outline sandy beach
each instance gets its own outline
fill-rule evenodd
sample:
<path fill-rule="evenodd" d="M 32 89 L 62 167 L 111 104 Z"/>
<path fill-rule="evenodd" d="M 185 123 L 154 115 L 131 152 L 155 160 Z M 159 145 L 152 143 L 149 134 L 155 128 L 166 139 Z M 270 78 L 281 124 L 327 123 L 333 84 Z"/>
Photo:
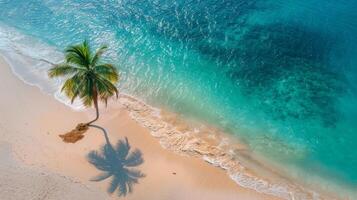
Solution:
<path fill-rule="evenodd" d="M 77 123 L 89 121 L 94 115 L 94 110 L 89 109 L 84 112 L 77 112 L 55 100 L 52 96 L 44 94 L 36 87 L 27 85 L 12 74 L 11 69 L 1 57 L 0 64 L 1 96 L 0 109 L 0 196 L 4 199 L 114 199 L 118 198 L 116 192 L 110 196 L 106 191 L 110 183 L 109 179 L 99 182 L 89 181 L 101 172 L 87 161 L 87 154 L 94 150 L 100 151 L 101 146 L 105 144 L 105 138 L 102 131 L 96 128 L 90 128 L 83 139 L 75 144 L 63 143 L 58 136 L 74 128 Z M 95 124 L 107 130 L 110 143 L 114 145 L 119 140 L 127 137 L 130 145 L 133 149 L 137 148 L 141 151 L 144 162 L 135 168 L 146 176 L 139 179 L 137 184 L 133 184 L 133 191 L 122 199 L 188 200 L 193 199 L 217 200 L 222 199 L 275 199 L 275 197 L 259 193 L 238 186 L 221 168 L 215 167 L 198 158 L 179 155 L 161 147 L 158 140 L 151 135 L 147 129 L 141 126 L 129 116 L 127 110 L 120 106 L 116 106 L 109 109 L 101 108 L 101 119 Z"/>

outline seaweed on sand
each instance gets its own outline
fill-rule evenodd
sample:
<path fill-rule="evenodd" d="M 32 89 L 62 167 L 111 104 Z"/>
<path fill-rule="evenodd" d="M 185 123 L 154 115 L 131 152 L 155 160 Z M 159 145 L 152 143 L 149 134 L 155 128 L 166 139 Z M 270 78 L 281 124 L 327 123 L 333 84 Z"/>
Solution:
<path fill-rule="evenodd" d="M 88 124 L 82 123 L 81 123 L 77 125 L 76 128 L 65 134 L 59 135 L 60 138 L 62 138 L 63 142 L 68 143 L 75 143 L 80 140 L 84 137 L 84 133 L 89 129 Z"/>

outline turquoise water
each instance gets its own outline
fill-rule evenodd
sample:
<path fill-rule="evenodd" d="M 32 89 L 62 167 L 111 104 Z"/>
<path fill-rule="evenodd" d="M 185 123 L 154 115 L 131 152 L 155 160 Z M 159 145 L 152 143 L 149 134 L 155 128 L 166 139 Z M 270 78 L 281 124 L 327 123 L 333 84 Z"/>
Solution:
<path fill-rule="evenodd" d="M 63 1 L 51 0 L 0 0 L 0 23 L 18 30 L 60 50 L 69 44 L 79 42 L 86 38 L 95 46 L 104 43 L 108 44 L 111 50 L 107 58 L 116 63 L 122 72 L 121 90 L 140 97 L 155 105 L 167 107 L 186 116 L 212 123 L 246 142 L 253 150 L 287 166 L 298 169 L 301 177 L 318 176 L 353 188 L 357 186 L 357 2 L 353 0 L 342 0 L 338 2 L 331 0 L 191 0 L 124 0 L 120 1 L 102 0 L 67 0 Z"/>

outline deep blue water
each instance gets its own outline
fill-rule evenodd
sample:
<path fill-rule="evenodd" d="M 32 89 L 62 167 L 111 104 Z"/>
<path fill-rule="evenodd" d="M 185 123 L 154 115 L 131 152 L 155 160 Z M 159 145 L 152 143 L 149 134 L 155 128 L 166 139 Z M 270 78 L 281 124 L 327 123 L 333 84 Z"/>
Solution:
<path fill-rule="evenodd" d="M 31 0 L 0 0 L 0 23 L 16 28 L 21 32 L 39 39 L 45 43 L 60 49 L 87 38 L 95 47 L 105 42 L 112 49 L 108 58 L 118 65 L 122 73 L 121 89 L 155 104 L 167 107 L 182 114 L 211 123 L 242 139 L 255 151 L 285 165 L 300 169 L 303 177 L 319 176 L 357 188 L 357 1 L 353 0 L 234 0 L 124 0 L 120 1 L 102 0 Z"/>

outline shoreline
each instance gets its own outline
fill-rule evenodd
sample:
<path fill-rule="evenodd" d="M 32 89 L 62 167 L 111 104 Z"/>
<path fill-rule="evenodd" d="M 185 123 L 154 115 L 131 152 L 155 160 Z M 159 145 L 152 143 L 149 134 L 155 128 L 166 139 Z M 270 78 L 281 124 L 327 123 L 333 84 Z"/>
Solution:
<path fill-rule="evenodd" d="M 192 123 L 182 118 L 177 114 L 154 107 L 153 107 L 134 97 L 123 94 L 123 98 L 119 98 L 119 104 L 124 105 L 129 112 L 132 119 L 136 121 L 142 126 L 150 130 L 152 136 L 158 139 L 162 147 L 178 154 L 190 157 L 197 157 L 214 166 L 225 170 L 227 175 L 240 187 L 250 189 L 260 193 L 272 195 L 278 198 L 285 199 L 338 199 L 327 191 L 323 191 L 316 187 L 311 188 L 303 183 L 290 177 L 281 171 L 281 166 L 275 165 L 261 156 L 256 155 L 243 143 L 238 139 L 208 124 L 196 123 Z"/>
<path fill-rule="evenodd" d="M 95 189 L 99 188 L 104 195 L 108 181 L 96 182 L 87 181 L 94 175 L 99 172 L 86 161 L 86 154 L 92 150 L 98 150 L 105 140 L 98 130 L 89 130 L 84 139 L 75 145 L 64 144 L 57 135 L 73 128 L 76 123 L 87 120 L 91 117 L 85 112 L 76 112 L 55 100 L 52 96 L 45 95 L 37 88 L 27 85 L 15 77 L 10 70 L 9 66 L 0 58 L 2 89 L 8 91 L 7 85 L 11 85 L 14 93 L 4 94 L 0 103 L 0 108 L 2 113 L 0 130 L 1 142 L 6 142 L 10 144 L 17 160 L 26 166 L 42 167 L 60 174 L 64 177 L 70 177 L 82 184 Z M 127 136 L 131 145 L 142 150 L 145 162 L 140 168 L 147 176 L 134 186 L 134 192 L 126 197 L 130 199 L 141 199 L 145 196 L 154 199 L 166 199 L 174 194 L 180 199 L 189 199 L 193 197 L 200 199 L 219 199 L 223 197 L 227 199 L 235 199 L 240 197 L 246 199 L 277 199 L 271 196 L 259 193 L 238 186 L 226 175 L 224 170 L 212 166 L 197 158 L 181 156 L 162 148 L 156 139 L 150 135 L 148 130 L 139 125 L 129 117 L 129 113 L 123 108 L 102 110 L 102 117 L 98 124 L 106 128 L 109 134 L 110 140 L 114 142 L 120 138 Z M 110 198 L 116 198 L 115 193 Z M 8 182 L 13 188 L 17 187 Z M 126 133 L 121 133 L 123 129 Z"/>
<path fill-rule="evenodd" d="M 238 186 L 256 191 L 260 193 L 273 195 L 283 199 L 298 199 L 315 198 L 326 199 L 320 195 L 332 197 L 321 190 L 317 193 L 311 190 L 307 190 L 305 185 L 289 178 L 279 172 L 279 168 L 273 167 L 256 159 L 249 150 L 247 152 L 247 147 L 235 138 L 230 147 L 225 149 L 220 149 L 223 145 L 224 141 L 232 141 L 232 137 L 224 133 L 213 127 L 205 124 L 203 130 L 198 131 L 196 127 L 179 118 L 177 114 L 165 111 L 161 109 L 150 106 L 143 101 L 127 94 L 121 94 L 118 101 L 109 103 L 109 110 L 120 110 L 124 108 L 128 113 L 128 116 L 150 132 L 150 134 L 160 141 L 160 146 L 164 148 L 179 154 L 198 158 L 216 167 L 223 169 L 228 177 L 233 180 Z M 75 108 L 64 101 L 62 97 L 47 92 L 40 87 L 41 93 L 45 93 L 53 98 L 58 102 L 70 107 L 73 112 L 80 112 L 81 109 Z M 11 67 L 12 74 L 31 87 L 39 88 L 38 83 L 33 84 L 28 82 Z M 263 179 L 260 173 L 251 170 L 252 165 L 259 170 L 265 171 Z M 8 61 L 5 55 L 0 54 L 0 58 L 8 62 L 12 63 L 12 57 Z M 249 164 L 249 167 L 242 165 L 242 159 Z M 22 55 L 26 61 L 32 58 Z M 236 153 L 243 149 L 242 153 Z M 10 51 L 10 56 L 14 56 Z"/>

